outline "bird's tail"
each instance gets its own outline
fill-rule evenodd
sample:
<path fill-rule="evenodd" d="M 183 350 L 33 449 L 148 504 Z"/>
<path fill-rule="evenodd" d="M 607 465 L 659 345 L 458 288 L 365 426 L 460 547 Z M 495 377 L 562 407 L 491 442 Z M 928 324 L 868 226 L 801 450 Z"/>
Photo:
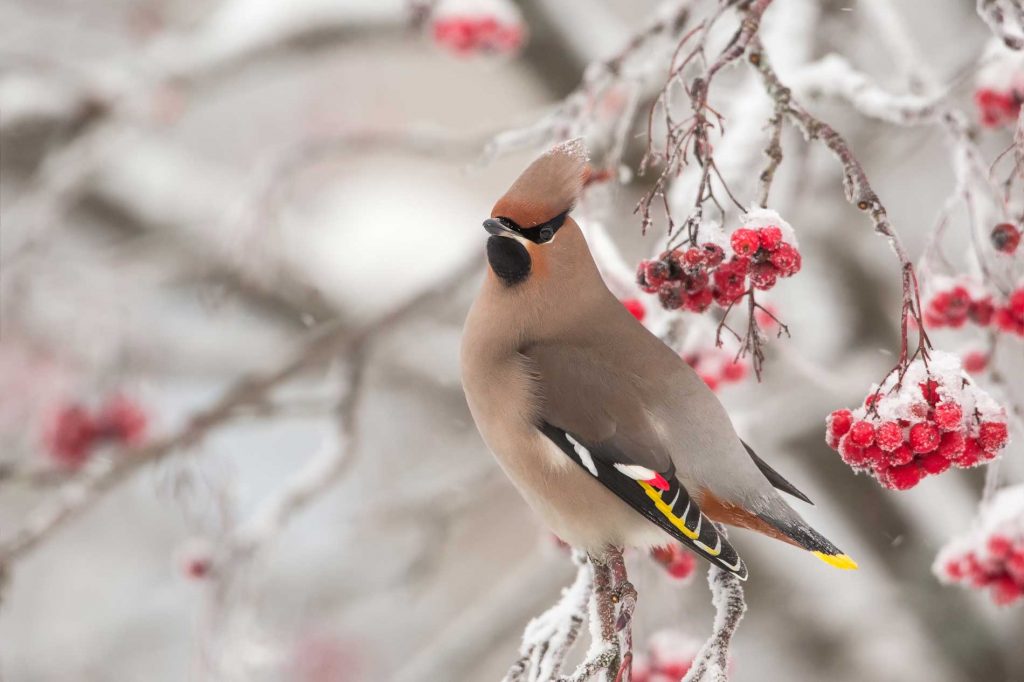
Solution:
<path fill-rule="evenodd" d="M 836 568 L 847 570 L 856 570 L 858 566 L 856 562 L 821 534 L 812 528 L 794 513 L 791 518 L 781 519 L 774 516 L 763 514 L 757 515 L 763 520 L 790 539 L 797 545 L 807 550 L 826 563 Z"/>

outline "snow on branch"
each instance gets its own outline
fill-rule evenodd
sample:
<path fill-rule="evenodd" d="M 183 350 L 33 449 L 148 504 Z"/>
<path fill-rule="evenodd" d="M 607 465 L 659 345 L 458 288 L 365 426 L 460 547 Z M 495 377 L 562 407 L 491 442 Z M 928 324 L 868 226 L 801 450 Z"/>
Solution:
<path fill-rule="evenodd" d="M 977 12 L 986 23 L 994 34 L 1008 47 L 1015 50 L 1024 49 L 1024 2 L 1020 0 L 977 0 Z"/>
<path fill-rule="evenodd" d="M 708 573 L 708 580 L 712 595 L 712 602 L 716 610 L 712 633 L 698 652 L 693 664 L 682 682 L 728 682 L 729 647 L 733 636 L 747 608 L 745 602 L 742 584 L 736 576 L 715 566 L 710 566 Z"/>

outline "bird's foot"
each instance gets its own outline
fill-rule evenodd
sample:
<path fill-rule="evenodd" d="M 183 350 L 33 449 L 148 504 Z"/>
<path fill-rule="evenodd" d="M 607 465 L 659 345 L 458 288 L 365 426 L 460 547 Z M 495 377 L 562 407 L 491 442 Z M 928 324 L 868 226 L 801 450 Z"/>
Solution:
<path fill-rule="evenodd" d="M 616 625 L 616 630 L 620 632 L 626 628 L 631 622 L 636 605 L 637 596 L 637 592 L 632 583 L 626 581 L 618 584 L 614 589 L 611 597 L 613 602 L 619 605 L 619 613 Z"/>

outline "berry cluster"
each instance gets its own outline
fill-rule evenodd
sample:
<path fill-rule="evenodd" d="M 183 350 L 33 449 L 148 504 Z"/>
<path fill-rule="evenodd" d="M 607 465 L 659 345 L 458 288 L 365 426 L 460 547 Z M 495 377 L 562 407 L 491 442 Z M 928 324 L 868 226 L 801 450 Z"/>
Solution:
<path fill-rule="evenodd" d="M 727 309 L 752 288 L 762 290 L 772 289 L 779 278 L 789 277 L 800 271 L 801 259 L 792 228 L 773 211 L 758 209 L 745 214 L 743 226 L 732 232 L 728 244 L 729 252 L 715 239 L 696 245 L 664 252 L 658 259 L 641 261 L 637 271 L 637 283 L 645 293 L 657 294 L 663 307 L 670 310 L 681 309 L 693 312 L 705 312 L 713 303 Z"/>
<path fill-rule="evenodd" d="M 996 307 L 993 320 L 995 326 L 1001 331 L 1019 336 L 1024 337 L 1024 283 L 1022 281 L 1010 295 L 1005 304 Z"/>
<path fill-rule="evenodd" d="M 935 277 L 929 283 L 931 291 L 926 300 L 923 319 L 927 326 L 933 328 L 961 328 L 968 322 L 984 327 L 992 327 L 1003 332 L 1024 337 L 1024 281 L 1003 301 L 995 299 L 976 282 L 968 278 Z"/>
<path fill-rule="evenodd" d="M 634 654 L 632 682 L 677 682 L 683 678 L 692 666 L 701 646 L 701 642 L 680 632 L 673 630 L 661 630 L 651 635 L 644 651 Z"/>
<path fill-rule="evenodd" d="M 975 528 L 971 533 L 953 541 L 941 550 L 933 566 L 934 573 L 944 583 L 961 585 L 979 590 L 988 589 L 994 602 L 1006 606 L 1024 597 L 1024 484 L 1001 490 L 989 504 L 983 506 Z"/>
<path fill-rule="evenodd" d="M 1014 123 L 1018 117 L 1024 97 L 1024 92 L 1013 90 L 998 90 L 991 88 L 979 88 L 974 95 L 974 100 L 978 111 L 981 124 L 985 127 L 992 128 L 999 128 Z"/>
<path fill-rule="evenodd" d="M 469 56 L 477 54 L 516 54 L 524 44 L 525 33 L 521 24 L 513 22 L 505 22 L 494 16 L 451 15 L 439 17 L 434 20 L 432 27 L 434 42 L 459 56 Z"/>
<path fill-rule="evenodd" d="M 697 564 L 697 559 L 695 555 L 681 545 L 674 543 L 660 547 L 651 548 L 650 557 L 665 569 L 666 573 L 674 580 L 688 582 L 695 572 Z"/>
<path fill-rule="evenodd" d="M 828 444 L 856 471 L 870 473 L 883 485 L 891 489 L 904 490 L 914 487 L 926 476 L 942 473 L 952 466 L 967 468 L 993 460 L 1008 443 L 1008 431 L 1005 411 L 984 392 L 971 383 L 969 377 L 962 372 L 959 359 L 955 355 L 935 352 L 927 366 L 920 360 L 910 365 L 901 381 L 894 373 L 879 387 L 874 388 L 862 407 L 852 411 L 845 409 L 836 410 L 826 419 Z"/>
<path fill-rule="evenodd" d="M 937 328 L 945 327 L 956 328 L 962 327 L 969 321 L 980 326 L 986 326 L 991 323 L 995 310 L 995 306 L 991 297 L 975 281 L 965 278 L 935 277 L 929 282 L 932 291 L 926 300 L 923 320 L 928 327 Z"/>
<path fill-rule="evenodd" d="M 1021 233 L 1017 226 L 1010 223 L 1000 223 L 995 226 L 990 234 L 990 239 L 993 246 L 997 252 L 1009 255 L 1013 255 L 1017 250 L 1021 241 Z"/>
<path fill-rule="evenodd" d="M 80 403 L 71 403 L 63 405 L 50 415 L 44 426 L 43 439 L 46 450 L 56 464 L 63 468 L 73 470 L 85 463 L 96 447 L 106 442 L 134 445 L 141 443 L 145 436 L 147 417 L 138 404 L 122 395 L 115 395 L 106 400 L 98 410 L 92 411 Z"/>
<path fill-rule="evenodd" d="M 713 346 L 684 354 L 683 358 L 697 373 L 700 377 L 713 391 L 726 384 L 739 382 L 748 375 L 749 367 L 748 363 L 742 359 L 737 359 L 735 353 L 723 348 Z"/>

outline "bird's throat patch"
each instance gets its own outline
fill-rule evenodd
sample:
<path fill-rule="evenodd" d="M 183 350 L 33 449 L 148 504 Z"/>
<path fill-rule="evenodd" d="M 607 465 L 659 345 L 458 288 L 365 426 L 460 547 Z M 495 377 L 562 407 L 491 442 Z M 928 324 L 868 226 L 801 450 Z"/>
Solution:
<path fill-rule="evenodd" d="M 496 276 L 506 285 L 512 286 L 525 280 L 530 276 L 532 261 L 527 249 L 517 239 L 495 235 L 489 238 L 487 244 L 487 254 L 489 265 Z"/>

